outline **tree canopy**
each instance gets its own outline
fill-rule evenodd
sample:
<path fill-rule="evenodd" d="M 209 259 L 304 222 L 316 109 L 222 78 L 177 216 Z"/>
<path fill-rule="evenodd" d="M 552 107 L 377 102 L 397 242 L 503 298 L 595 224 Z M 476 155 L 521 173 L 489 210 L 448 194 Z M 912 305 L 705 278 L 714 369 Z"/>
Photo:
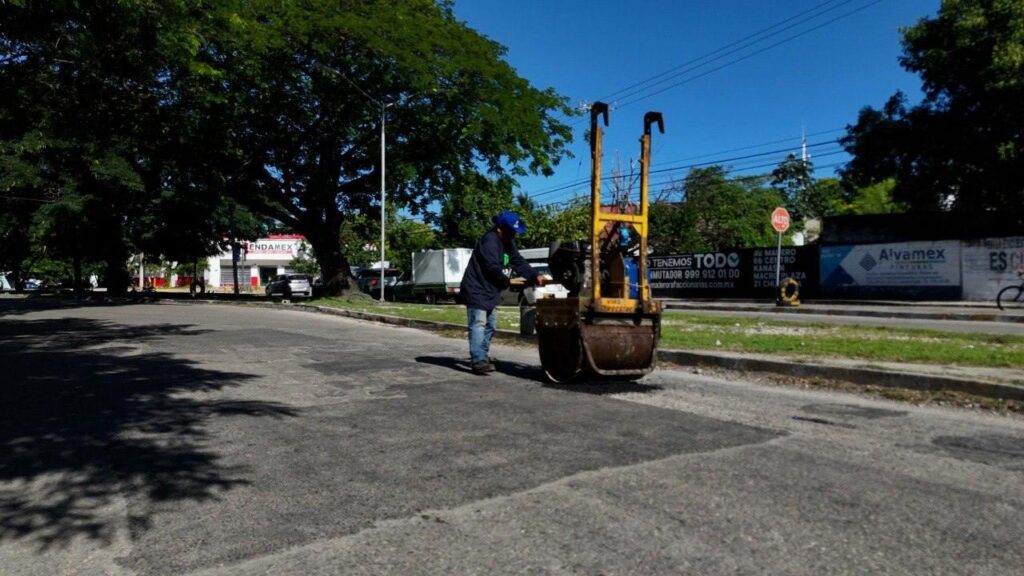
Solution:
<path fill-rule="evenodd" d="M 232 118 L 222 139 L 235 161 L 225 179 L 237 183 L 237 199 L 307 236 L 314 247 L 326 279 L 347 275 L 347 255 L 340 250 L 339 233 L 347 218 L 359 215 L 379 218 L 380 141 L 382 124 L 386 125 L 386 209 L 402 208 L 421 215 L 431 203 L 440 202 L 447 212 L 441 223 L 449 231 L 494 210 L 473 204 L 479 196 L 511 199 L 512 179 L 530 173 L 548 173 L 564 153 L 572 132 L 554 116 L 573 113 L 553 90 L 535 89 L 503 60 L 505 49 L 456 20 L 449 2 L 429 0 L 320 0 L 298 3 L 240 1 L 237 17 L 228 23 L 231 33 L 210 44 L 210 64 L 223 79 L 209 91 L 218 94 L 214 114 Z"/>
<path fill-rule="evenodd" d="M 342 290 L 349 269 L 341 234 L 380 217 L 381 131 L 386 123 L 386 209 L 421 215 L 439 202 L 449 213 L 439 221 L 445 234 L 493 207 L 473 204 L 473 194 L 512 201 L 512 182 L 526 173 L 549 173 L 565 152 L 572 131 L 560 119 L 574 113 L 554 90 L 534 88 L 504 61 L 505 49 L 456 20 L 448 0 L 308 0 L 300 3 L 271 0 L 126 0 L 83 3 L 70 0 L 16 0 L 0 4 L 0 200 L 3 269 L 16 268 L 34 237 L 63 257 L 105 261 L 109 283 L 126 286 L 128 253 L 152 249 L 170 258 L 199 257 L 218 251 L 248 229 L 235 216 L 247 211 L 308 237 L 325 277 Z"/>
<path fill-rule="evenodd" d="M 983 214 L 999 210 L 1024 224 L 1024 4 L 1018 0 L 944 0 L 934 18 L 926 18 L 904 30 L 902 66 L 921 76 L 925 96 L 921 103 L 912 106 L 904 94 L 896 92 L 880 110 L 869 106 L 861 111 L 856 125 L 849 126 L 842 142 L 853 158 L 843 172 L 844 179 L 860 188 L 892 178 L 894 200 L 905 203 L 913 210 L 947 210 Z"/>
<path fill-rule="evenodd" d="M 667 201 L 652 203 L 651 208 L 651 233 L 648 244 L 658 253 L 717 251 L 728 248 L 767 246 L 774 244 L 775 234 L 770 223 L 770 215 L 773 209 L 782 204 L 782 194 L 767 185 L 767 176 L 729 179 L 726 167 L 712 166 L 704 168 L 694 168 L 676 188 L 680 199 L 676 202 Z"/>

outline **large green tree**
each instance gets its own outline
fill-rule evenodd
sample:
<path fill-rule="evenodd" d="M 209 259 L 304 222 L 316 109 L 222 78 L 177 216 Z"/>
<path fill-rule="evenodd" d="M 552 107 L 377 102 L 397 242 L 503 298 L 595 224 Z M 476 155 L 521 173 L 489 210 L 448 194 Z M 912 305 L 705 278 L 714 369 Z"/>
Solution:
<path fill-rule="evenodd" d="M 528 224 L 526 232 L 517 242 L 521 248 L 546 248 L 556 241 L 588 239 L 590 235 L 590 214 L 591 206 L 589 197 L 578 197 L 568 201 L 542 206 L 530 206 L 521 200 L 517 202 L 516 209 L 522 210 Z"/>
<path fill-rule="evenodd" d="M 775 242 L 775 234 L 770 225 L 770 212 L 782 202 L 781 193 L 767 186 L 768 177 L 729 178 L 727 169 L 721 166 L 694 169 L 675 187 L 681 198 L 674 202 L 670 199 L 652 204 L 650 245 L 658 253 L 717 251 L 729 248 L 768 246 Z"/>
<path fill-rule="evenodd" d="M 511 200 L 511 179 L 529 173 L 548 173 L 563 153 L 572 131 L 555 117 L 573 113 L 554 91 L 534 88 L 504 61 L 504 48 L 457 21 L 447 0 L 313 0 L 289 2 L 251 0 L 237 3 L 237 13 L 207 48 L 210 66 L 224 74 L 214 88 L 222 97 L 207 110 L 217 118 L 227 118 L 225 142 L 225 182 L 240 201 L 306 236 L 311 242 L 331 292 L 345 289 L 349 275 L 348 259 L 339 237 L 348 218 L 379 218 L 380 136 L 382 122 L 387 125 L 386 209 L 403 208 L 418 216 L 436 201 L 445 207 L 444 232 L 493 213 L 493 207 L 471 199 L 480 196 Z"/>
<path fill-rule="evenodd" d="M 904 94 L 897 93 L 880 109 L 864 108 L 842 142 L 853 158 L 842 174 L 854 188 L 894 179 L 893 198 L 915 210 L 947 209 L 984 216 L 998 210 L 1024 223 L 1024 4 L 1019 0 L 943 0 L 935 17 L 922 19 L 915 25 L 904 30 L 902 66 L 921 76 L 925 95 L 922 103 L 911 105 Z"/>
<path fill-rule="evenodd" d="M 814 177 L 813 162 L 809 159 L 801 159 L 790 153 L 771 174 L 771 185 L 781 194 L 784 205 L 790 213 L 795 224 L 800 227 L 809 220 L 836 214 L 842 210 L 846 194 L 839 180 L 832 178 L 818 179 Z"/>
<path fill-rule="evenodd" d="M 129 279 L 126 265 L 129 254 L 142 246 L 148 227 L 165 221 L 159 217 L 145 218 L 161 193 L 171 186 L 174 151 L 184 149 L 176 123 L 186 117 L 175 81 L 193 65 L 200 44 L 197 23 L 204 21 L 211 1 L 187 0 L 160 2 L 153 0 L 99 0 L 91 3 L 68 0 L 14 0 L 0 4 L 0 181 L 8 182 L 6 193 L 39 201 L 33 216 L 35 241 L 44 243 L 48 256 L 72 260 L 78 277 L 83 259 L 105 262 L 105 282 L 112 293 L 125 291 Z"/>

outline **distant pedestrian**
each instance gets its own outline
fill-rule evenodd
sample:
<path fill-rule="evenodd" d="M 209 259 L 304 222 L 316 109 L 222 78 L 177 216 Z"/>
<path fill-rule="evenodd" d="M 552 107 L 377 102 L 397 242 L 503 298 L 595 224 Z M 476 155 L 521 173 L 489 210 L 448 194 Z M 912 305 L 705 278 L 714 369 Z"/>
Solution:
<path fill-rule="evenodd" d="M 489 353 L 490 343 L 496 327 L 496 310 L 501 291 L 510 285 L 510 279 L 504 273 L 505 267 L 511 267 L 515 274 L 527 279 L 529 284 L 544 285 L 545 279 L 520 254 L 513 240 L 516 235 L 524 232 L 527 226 L 516 213 L 507 210 L 492 219 L 494 226 L 483 235 L 476 244 L 461 283 L 460 292 L 467 310 L 471 370 L 478 375 L 494 371 L 495 367 Z"/>

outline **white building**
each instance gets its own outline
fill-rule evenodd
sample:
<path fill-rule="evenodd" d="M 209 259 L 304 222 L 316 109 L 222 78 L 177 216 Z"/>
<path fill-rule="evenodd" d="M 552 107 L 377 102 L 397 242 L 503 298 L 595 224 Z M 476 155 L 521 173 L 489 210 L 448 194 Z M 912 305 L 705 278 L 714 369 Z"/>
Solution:
<path fill-rule="evenodd" d="M 295 258 L 308 258 L 308 244 L 302 235 L 290 234 L 277 234 L 251 242 L 242 242 L 238 265 L 238 277 L 240 286 L 260 287 L 265 285 L 277 275 L 292 272 L 289 267 Z M 229 251 L 209 258 L 205 274 L 208 288 L 217 287 L 233 287 L 232 253 Z"/>

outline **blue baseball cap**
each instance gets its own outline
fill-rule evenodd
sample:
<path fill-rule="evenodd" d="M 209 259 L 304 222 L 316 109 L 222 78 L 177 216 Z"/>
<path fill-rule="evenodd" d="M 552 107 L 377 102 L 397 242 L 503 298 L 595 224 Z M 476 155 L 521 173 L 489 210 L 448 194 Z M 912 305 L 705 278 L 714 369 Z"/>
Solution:
<path fill-rule="evenodd" d="M 526 229 L 526 225 L 517 214 L 509 210 L 505 210 L 493 218 L 492 220 L 495 225 L 501 226 L 512 231 L 516 234 L 522 234 Z"/>

